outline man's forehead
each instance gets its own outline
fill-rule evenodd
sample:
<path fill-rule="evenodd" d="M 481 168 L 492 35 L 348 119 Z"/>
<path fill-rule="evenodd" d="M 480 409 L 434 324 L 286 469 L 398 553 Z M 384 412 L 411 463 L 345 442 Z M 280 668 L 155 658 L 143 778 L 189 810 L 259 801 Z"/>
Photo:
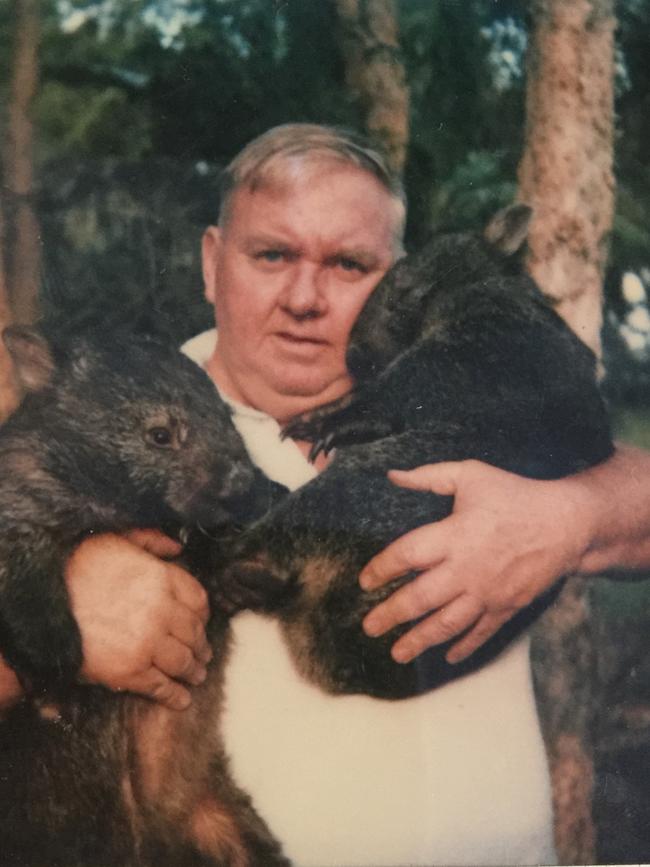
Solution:
<path fill-rule="evenodd" d="M 398 220 L 393 197 L 370 175 L 360 170 L 347 171 L 343 169 L 330 177 L 321 174 L 310 183 L 307 178 L 259 186 L 255 189 L 241 188 L 233 197 L 229 223 L 237 235 L 262 241 L 301 239 L 320 240 L 352 251 L 365 249 L 372 250 L 391 242 Z"/>

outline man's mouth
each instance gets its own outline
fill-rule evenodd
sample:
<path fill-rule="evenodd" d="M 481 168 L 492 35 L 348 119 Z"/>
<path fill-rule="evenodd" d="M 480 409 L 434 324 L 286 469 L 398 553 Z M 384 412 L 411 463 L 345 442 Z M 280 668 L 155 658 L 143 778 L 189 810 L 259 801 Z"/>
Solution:
<path fill-rule="evenodd" d="M 296 334 L 291 332 L 282 331 L 275 334 L 282 339 L 297 346 L 304 345 L 326 345 L 327 341 L 321 338 L 314 336 L 300 334 Z"/>

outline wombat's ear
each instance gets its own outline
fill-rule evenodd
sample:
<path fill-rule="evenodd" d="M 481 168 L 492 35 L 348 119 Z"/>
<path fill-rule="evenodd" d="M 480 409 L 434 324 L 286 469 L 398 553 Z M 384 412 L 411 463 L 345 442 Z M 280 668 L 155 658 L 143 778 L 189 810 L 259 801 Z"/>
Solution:
<path fill-rule="evenodd" d="M 51 350 L 47 341 L 41 333 L 34 329 L 26 326 L 13 325 L 4 329 L 2 337 L 13 361 L 15 374 L 21 386 L 28 391 L 36 391 L 45 387 L 50 381 L 54 368 L 54 362 Z"/>
<path fill-rule="evenodd" d="M 520 249 L 526 240 L 533 211 L 527 204 L 515 204 L 501 210 L 496 213 L 484 231 L 484 237 L 486 241 L 507 255 L 512 255 Z"/>

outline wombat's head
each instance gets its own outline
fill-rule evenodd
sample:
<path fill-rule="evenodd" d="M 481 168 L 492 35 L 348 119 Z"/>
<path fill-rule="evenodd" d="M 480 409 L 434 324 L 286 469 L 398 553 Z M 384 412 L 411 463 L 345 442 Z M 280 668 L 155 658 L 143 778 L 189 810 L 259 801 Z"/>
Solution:
<path fill-rule="evenodd" d="M 517 204 L 498 212 L 482 232 L 438 234 L 421 250 L 400 260 L 390 269 L 371 294 L 352 329 L 346 360 L 351 375 L 358 381 L 374 375 L 417 340 L 427 323 L 428 303 L 439 293 L 452 293 L 460 287 L 491 278 L 521 272 L 520 251 L 527 237 L 532 211 L 527 205 Z"/>
<path fill-rule="evenodd" d="M 231 422 L 230 413 L 206 373 L 174 348 L 151 339 L 133 336 L 112 340 L 104 338 L 74 338 L 63 348 L 51 346 L 37 331 L 13 326 L 2 334 L 13 359 L 15 372 L 28 395 L 18 411 L 22 425 L 40 432 L 49 470 L 95 501 L 117 506 L 143 525 L 177 519 L 214 526 L 227 520 L 228 500 L 240 499 L 252 484 L 254 471 L 241 439 Z"/>

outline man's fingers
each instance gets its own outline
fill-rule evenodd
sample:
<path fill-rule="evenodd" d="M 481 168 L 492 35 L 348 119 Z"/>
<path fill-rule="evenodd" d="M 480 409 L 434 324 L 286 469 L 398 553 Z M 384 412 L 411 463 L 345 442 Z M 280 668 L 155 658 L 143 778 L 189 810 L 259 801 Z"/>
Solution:
<path fill-rule="evenodd" d="M 159 703 L 173 710 L 184 710 L 191 704 L 191 695 L 188 689 L 176 681 L 168 677 L 159 670 L 153 667 L 146 672 L 133 677 L 129 683 L 124 688 L 141 695 L 146 696 Z"/>
<path fill-rule="evenodd" d="M 479 601 L 464 594 L 433 613 L 411 629 L 394 644 L 391 652 L 393 657 L 397 662 L 404 663 L 409 662 L 429 647 L 448 641 L 456 635 L 465 631 L 481 617 L 482 607 Z"/>
<path fill-rule="evenodd" d="M 390 470 L 388 476 L 391 481 L 399 486 L 415 490 L 430 491 L 443 495 L 454 495 L 456 492 L 461 464 L 460 462 L 440 462 L 440 463 L 424 465 L 409 471 L 397 470 Z"/>
<path fill-rule="evenodd" d="M 161 558 L 167 559 L 179 556 L 182 550 L 182 545 L 157 529 L 135 529 L 124 534 L 124 538 L 146 551 Z"/>
<path fill-rule="evenodd" d="M 447 653 L 446 658 L 449 663 L 459 663 L 468 657 L 494 635 L 498 630 L 509 618 L 508 614 L 498 616 L 494 615 L 484 614 L 470 631 L 451 647 Z"/>
<path fill-rule="evenodd" d="M 201 584 L 187 572 L 174 564 L 168 564 L 172 593 L 177 600 L 199 616 L 205 625 L 209 618 L 209 602 L 207 593 Z"/>
<path fill-rule="evenodd" d="M 204 623 L 201 617 L 183 606 L 178 605 L 168 623 L 170 633 L 173 637 L 187 647 L 201 663 L 206 664 L 212 657 L 212 651 L 205 633 Z"/>
<path fill-rule="evenodd" d="M 359 577 L 360 584 L 364 590 L 374 589 L 410 571 L 421 571 L 442 562 L 444 555 L 443 543 L 445 539 L 445 531 L 440 532 L 438 525 L 428 524 L 411 531 L 400 537 L 372 559 L 363 569 Z"/>
<path fill-rule="evenodd" d="M 456 590 L 449 588 L 444 573 L 440 577 L 440 581 L 433 577 L 433 572 L 425 572 L 405 584 L 372 610 L 364 619 L 363 627 L 367 634 L 373 636 L 381 635 L 398 624 L 417 619 L 438 608 L 449 605 L 460 593 Z"/>
<path fill-rule="evenodd" d="M 206 668 L 202 663 L 198 662 L 190 648 L 175 637 L 170 635 L 159 643 L 153 655 L 153 665 L 164 674 L 174 679 L 180 679 L 193 685 L 198 685 L 204 681 L 206 676 Z"/>

